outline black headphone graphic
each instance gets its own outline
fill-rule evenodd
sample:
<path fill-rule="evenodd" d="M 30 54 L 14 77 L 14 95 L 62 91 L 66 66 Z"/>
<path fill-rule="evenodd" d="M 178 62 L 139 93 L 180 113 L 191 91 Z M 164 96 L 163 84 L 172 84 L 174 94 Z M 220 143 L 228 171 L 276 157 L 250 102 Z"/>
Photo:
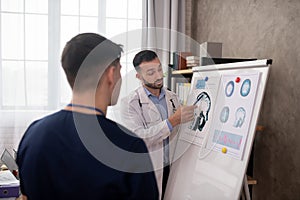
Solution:
<path fill-rule="evenodd" d="M 198 128 L 199 131 L 202 131 L 206 123 L 207 120 L 208 122 L 208 114 L 210 110 L 211 106 L 211 101 L 209 96 L 206 92 L 202 92 L 197 96 L 196 100 L 193 105 L 196 105 L 199 101 L 206 100 L 207 100 L 208 104 L 208 107 L 205 114 L 204 114 L 202 109 L 200 113 L 194 120 L 190 127 L 191 129 L 195 131 Z"/>

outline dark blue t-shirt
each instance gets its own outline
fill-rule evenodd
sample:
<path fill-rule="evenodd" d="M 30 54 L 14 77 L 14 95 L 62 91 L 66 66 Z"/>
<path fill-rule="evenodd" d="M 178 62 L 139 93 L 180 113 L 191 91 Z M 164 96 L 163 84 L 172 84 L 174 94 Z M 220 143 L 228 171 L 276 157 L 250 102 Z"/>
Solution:
<path fill-rule="evenodd" d="M 98 116 L 63 110 L 32 123 L 25 133 L 19 145 L 17 157 L 20 179 L 22 193 L 28 196 L 29 200 L 56 199 L 119 199 L 158 199 L 158 189 L 151 161 L 146 147 L 143 141 L 126 129 L 118 124 L 98 114 Z M 140 158 L 141 153 L 146 153 Z"/>

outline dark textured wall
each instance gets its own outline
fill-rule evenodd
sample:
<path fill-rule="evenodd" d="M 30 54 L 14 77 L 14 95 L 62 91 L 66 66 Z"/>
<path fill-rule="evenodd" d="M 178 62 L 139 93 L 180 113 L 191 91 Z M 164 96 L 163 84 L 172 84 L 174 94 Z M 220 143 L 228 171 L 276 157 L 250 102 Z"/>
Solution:
<path fill-rule="evenodd" d="M 300 88 L 300 0 L 186 0 L 186 33 L 200 43 L 207 41 L 223 42 L 223 57 L 262 58 L 272 58 L 273 62 L 266 90 L 265 97 L 260 116 L 259 123 L 265 126 L 265 130 L 257 134 L 255 139 L 254 154 L 254 177 L 258 180 L 258 184 L 253 187 L 253 200 L 259 199 L 263 200 L 268 199 L 276 200 L 295 199 L 300 199 Z"/>

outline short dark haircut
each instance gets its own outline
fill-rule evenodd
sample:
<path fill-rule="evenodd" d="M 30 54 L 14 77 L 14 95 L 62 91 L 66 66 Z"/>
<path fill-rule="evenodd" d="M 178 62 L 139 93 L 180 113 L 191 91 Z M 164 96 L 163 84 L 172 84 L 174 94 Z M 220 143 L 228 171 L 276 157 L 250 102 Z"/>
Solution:
<path fill-rule="evenodd" d="M 72 89 L 74 90 L 75 79 L 76 81 L 76 90 L 88 89 L 92 86 L 91 84 L 95 81 L 99 81 L 101 76 L 108 66 L 115 66 L 119 63 L 122 50 L 122 46 L 116 44 L 102 36 L 98 34 L 94 33 L 83 33 L 77 35 L 67 42 L 62 53 L 61 62 L 62 66 L 64 70 L 68 81 Z M 78 72 L 80 69 L 80 76 L 78 76 Z"/>
<path fill-rule="evenodd" d="M 143 50 L 136 54 L 133 60 L 133 64 L 136 70 L 138 71 L 139 69 L 139 65 L 143 62 L 148 62 L 153 60 L 158 57 L 156 53 L 154 51 L 148 50 Z"/>

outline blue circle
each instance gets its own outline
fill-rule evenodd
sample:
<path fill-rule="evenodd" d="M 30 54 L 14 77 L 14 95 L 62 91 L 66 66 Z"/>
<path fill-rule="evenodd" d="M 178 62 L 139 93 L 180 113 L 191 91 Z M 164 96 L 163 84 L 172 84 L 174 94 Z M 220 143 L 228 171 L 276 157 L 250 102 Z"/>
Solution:
<path fill-rule="evenodd" d="M 226 123 L 229 117 L 229 107 L 227 106 L 225 106 L 222 110 L 220 114 L 220 120 L 222 123 Z"/>
<path fill-rule="evenodd" d="M 250 93 L 251 87 L 251 83 L 250 79 L 245 79 L 247 80 L 244 80 L 242 85 L 240 91 L 241 96 L 245 97 L 246 96 Z"/>
<path fill-rule="evenodd" d="M 234 83 L 235 82 L 232 81 L 228 82 L 225 88 L 225 93 L 227 97 L 229 97 L 233 94 L 234 88 Z"/>

